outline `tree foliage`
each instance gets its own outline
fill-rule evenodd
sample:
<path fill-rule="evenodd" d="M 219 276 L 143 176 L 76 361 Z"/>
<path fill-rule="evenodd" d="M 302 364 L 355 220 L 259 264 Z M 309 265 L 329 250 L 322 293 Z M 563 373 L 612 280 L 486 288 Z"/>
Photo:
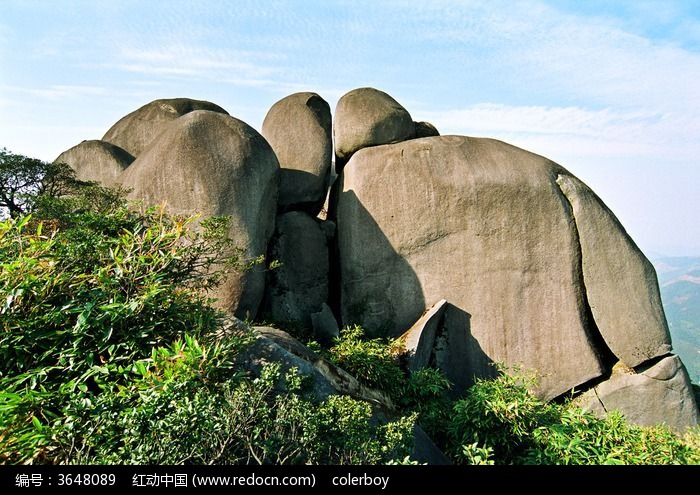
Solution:
<path fill-rule="evenodd" d="M 59 197 L 73 193 L 80 187 L 89 185 L 90 183 L 78 180 L 73 169 L 63 163 L 51 163 L 19 154 L 14 154 L 3 148 L 0 152 L 0 213 L 4 211 L 12 217 L 17 217 L 32 210 L 37 199 L 43 197 Z"/>

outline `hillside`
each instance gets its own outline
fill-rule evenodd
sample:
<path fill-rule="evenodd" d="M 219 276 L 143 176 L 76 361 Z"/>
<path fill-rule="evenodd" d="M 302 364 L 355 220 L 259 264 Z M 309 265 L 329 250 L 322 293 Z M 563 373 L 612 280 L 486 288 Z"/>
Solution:
<path fill-rule="evenodd" d="M 674 349 L 685 363 L 692 381 L 700 384 L 700 257 L 667 257 L 657 259 L 653 262 L 657 270 L 663 303 L 672 336 Z"/>

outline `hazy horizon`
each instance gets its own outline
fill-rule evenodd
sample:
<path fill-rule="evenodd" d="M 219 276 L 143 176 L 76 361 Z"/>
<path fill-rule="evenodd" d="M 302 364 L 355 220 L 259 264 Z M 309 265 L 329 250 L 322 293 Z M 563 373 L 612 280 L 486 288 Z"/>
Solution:
<path fill-rule="evenodd" d="M 23 1 L 5 0 L 0 25 L 0 147 L 48 160 L 85 139 L 98 139 L 121 117 L 155 98 L 188 97 L 212 101 L 259 130 L 268 108 L 280 98 L 295 91 L 316 91 L 334 107 L 340 95 L 356 87 L 374 86 L 391 94 L 410 111 L 415 120 L 429 120 L 443 133 L 498 138 L 543 155 L 565 166 L 598 192 L 648 257 L 700 255 L 700 230 L 696 216 L 700 208 L 700 169 L 695 165 L 700 154 L 700 5 L 695 2 L 454 1 L 254 2 Z"/>

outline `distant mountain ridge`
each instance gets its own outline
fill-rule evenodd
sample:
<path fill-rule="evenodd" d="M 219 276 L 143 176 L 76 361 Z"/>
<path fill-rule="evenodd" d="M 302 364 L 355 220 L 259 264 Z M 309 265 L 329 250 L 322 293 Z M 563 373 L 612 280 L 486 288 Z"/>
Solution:
<path fill-rule="evenodd" d="M 691 379 L 696 384 L 700 383 L 700 257 L 661 257 L 653 260 L 653 264 L 656 268 L 661 291 L 662 300 L 672 337 L 674 349 L 683 361 L 687 368 Z"/>

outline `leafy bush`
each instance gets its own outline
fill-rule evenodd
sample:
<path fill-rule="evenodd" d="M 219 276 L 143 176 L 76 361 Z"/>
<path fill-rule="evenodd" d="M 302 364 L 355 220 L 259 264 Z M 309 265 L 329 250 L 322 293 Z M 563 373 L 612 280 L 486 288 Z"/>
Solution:
<path fill-rule="evenodd" d="M 216 285 L 224 269 L 245 267 L 225 235 L 228 229 L 225 220 L 170 217 L 160 210 L 132 211 L 125 208 L 119 193 L 96 202 L 87 197 L 46 198 L 36 203 L 34 216 L 20 216 L 0 223 L 0 462 L 29 463 L 374 463 L 405 458 L 409 453 L 415 416 L 408 415 L 381 425 L 368 404 L 346 397 L 331 397 L 319 404 L 306 400 L 301 378 L 293 372 L 281 377 L 279 365 L 269 365 L 255 380 L 241 370 L 240 355 L 252 338 L 248 331 L 217 338 L 221 315 L 209 306 L 201 290 Z M 190 228 L 196 220 L 199 224 L 197 231 Z"/>
<path fill-rule="evenodd" d="M 133 369 L 134 379 L 118 389 L 95 396 L 75 393 L 68 402 L 64 414 L 45 430 L 51 433 L 51 457 L 54 462 L 127 464 L 342 463 L 376 463 L 407 455 L 411 440 L 412 418 L 406 418 L 380 426 L 371 421 L 372 413 L 368 404 L 347 397 L 335 396 L 317 405 L 304 399 L 299 388 L 301 382 L 293 372 L 282 377 L 278 363 L 267 365 L 259 378 L 252 380 L 230 368 L 237 354 L 249 343 L 250 334 L 239 334 L 206 348 L 189 336 L 169 347 L 155 348 L 152 357 L 138 362 Z M 286 385 L 286 392 L 279 392 L 280 381 Z"/>
<path fill-rule="evenodd" d="M 444 446 L 447 440 L 447 432 L 451 419 L 452 399 L 448 396 L 452 385 L 442 371 L 432 368 L 425 368 L 410 374 L 403 387 L 401 395 L 397 401 L 404 412 L 417 414 L 418 421 L 421 426 L 436 444 Z"/>
<path fill-rule="evenodd" d="M 329 351 L 329 357 L 333 362 L 353 375 L 365 384 L 371 387 L 380 389 L 391 394 L 400 393 L 405 380 L 405 376 L 399 364 L 399 357 L 402 348 L 397 341 L 387 341 L 380 338 L 364 340 L 364 330 L 356 325 L 351 327 L 344 328 L 341 332 L 340 337 L 336 339 L 335 344 Z"/>
<path fill-rule="evenodd" d="M 466 394 L 465 398 L 454 404 L 451 424 L 449 428 L 450 438 L 449 450 L 453 457 L 467 463 L 566 464 L 696 464 L 700 462 L 700 452 L 697 441 L 699 430 L 691 431 L 685 439 L 665 427 L 643 427 L 631 425 L 618 413 L 611 413 L 602 419 L 582 410 L 572 403 L 544 403 L 529 393 L 527 386 L 530 382 L 515 375 L 501 374 L 496 380 L 479 380 Z"/>

